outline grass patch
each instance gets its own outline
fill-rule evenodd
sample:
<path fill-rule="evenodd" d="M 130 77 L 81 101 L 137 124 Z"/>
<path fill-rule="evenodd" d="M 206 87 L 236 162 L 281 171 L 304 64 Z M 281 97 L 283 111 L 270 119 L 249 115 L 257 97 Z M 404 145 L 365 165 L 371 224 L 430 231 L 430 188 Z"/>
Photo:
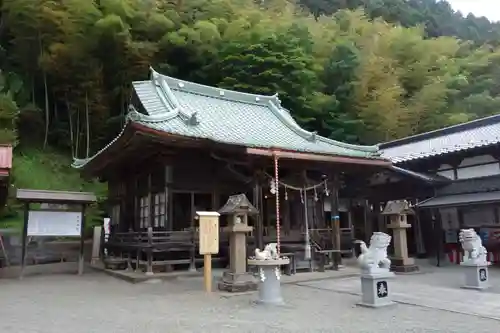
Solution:
<path fill-rule="evenodd" d="M 0 219 L 0 228 L 7 228 L 21 229 L 23 221 L 23 211 L 22 207 L 15 199 L 15 191 L 19 188 L 31 189 L 72 191 L 93 192 L 98 198 L 98 204 L 92 205 L 87 209 L 86 225 L 89 230 L 95 225 L 102 223 L 103 212 L 102 207 L 102 201 L 106 198 L 107 192 L 106 185 L 96 181 L 90 182 L 85 181 L 80 175 L 79 172 L 71 167 L 72 158 L 69 156 L 49 148 L 44 150 L 33 148 L 15 149 L 13 160 L 13 165 L 8 204 Z"/>
<path fill-rule="evenodd" d="M 21 213 L 21 216 L 14 216 L 3 218 L 0 222 L 0 229 L 8 229 L 15 230 L 20 233 L 22 232 L 23 219 Z"/>

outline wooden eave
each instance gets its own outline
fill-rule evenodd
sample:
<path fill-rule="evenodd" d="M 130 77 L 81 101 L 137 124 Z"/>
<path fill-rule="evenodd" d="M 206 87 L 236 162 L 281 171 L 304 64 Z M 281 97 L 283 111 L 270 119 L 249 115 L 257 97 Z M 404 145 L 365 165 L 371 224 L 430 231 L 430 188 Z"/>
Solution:
<path fill-rule="evenodd" d="M 58 191 L 41 190 L 23 189 L 18 189 L 16 195 L 17 200 L 22 202 L 35 203 L 48 203 L 71 204 L 90 204 L 96 202 L 97 200 L 96 196 L 92 193 L 88 192 L 80 192 Z"/>
<path fill-rule="evenodd" d="M 388 160 L 381 158 L 364 158 L 332 155 L 302 152 L 279 149 L 253 148 L 216 142 L 208 139 L 196 138 L 173 134 L 153 129 L 147 126 L 134 122 L 130 122 L 126 126 L 121 136 L 106 149 L 87 162 L 83 168 L 83 173 L 88 176 L 102 176 L 104 171 L 109 165 L 114 164 L 112 160 L 116 160 L 120 156 L 124 156 L 140 143 L 139 137 L 146 137 L 149 141 L 181 148 L 198 148 L 222 150 L 234 154 L 239 155 L 249 162 L 257 162 L 257 160 L 265 160 L 276 155 L 285 162 L 296 164 L 306 164 L 310 163 L 328 165 L 334 164 L 345 165 L 370 166 L 384 168 L 390 167 L 393 164 Z"/>
<path fill-rule="evenodd" d="M 281 159 L 286 159 L 308 161 L 332 163 L 352 164 L 376 166 L 381 167 L 389 167 L 393 164 L 388 160 L 381 158 L 363 158 L 343 156 L 322 154 L 304 152 L 281 150 L 283 149 L 273 149 L 251 148 L 246 148 L 246 154 L 253 155 L 271 157 L 276 156 Z"/>

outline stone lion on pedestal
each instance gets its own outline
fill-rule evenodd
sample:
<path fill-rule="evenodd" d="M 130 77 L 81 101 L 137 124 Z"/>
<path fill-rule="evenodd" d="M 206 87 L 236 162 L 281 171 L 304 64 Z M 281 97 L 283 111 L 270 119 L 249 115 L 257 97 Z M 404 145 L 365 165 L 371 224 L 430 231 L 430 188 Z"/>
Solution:
<path fill-rule="evenodd" d="M 462 261 L 463 264 L 487 264 L 487 252 L 486 248 L 482 245 L 482 241 L 478 234 L 476 233 L 474 229 L 470 228 L 471 229 L 462 229 L 459 234 L 459 240 L 465 253 L 464 254 Z"/>
<path fill-rule="evenodd" d="M 365 242 L 361 241 L 357 241 L 360 243 L 361 254 L 357 259 L 359 265 L 364 272 L 369 274 L 389 272 L 391 263 L 390 259 L 387 256 L 387 248 L 390 244 L 392 236 L 382 232 L 374 232 L 370 239 L 370 245 L 371 246 L 367 247 Z"/>

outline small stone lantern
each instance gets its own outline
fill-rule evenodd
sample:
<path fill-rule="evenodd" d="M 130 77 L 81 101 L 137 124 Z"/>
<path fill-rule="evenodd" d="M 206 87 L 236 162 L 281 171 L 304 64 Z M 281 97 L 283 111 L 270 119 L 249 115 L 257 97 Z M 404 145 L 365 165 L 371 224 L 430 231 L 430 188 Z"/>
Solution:
<path fill-rule="evenodd" d="M 415 263 L 414 259 L 409 257 L 408 254 L 407 237 L 406 230 L 412 227 L 407 221 L 407 216 L 416 214 L 414 211 L 409 205 L 408 201 L 404 200 L 398 200 L 396 201 L 389 201 L 381 214 L 390 217 L 390 222 L 387 226 L 388 228 L 393 230 L 394 256 L 391 260 L 391 270 L 395 272 L 406 273 L 418 271 L 419 267 Z"/>
<path fill-rule="evenodd" d="M 229 242 L 230 246 L 229 251 L 230 260 L 229 271 L 224 272 L 222 279 L 218 283 L 219 290 L 234 292 L 242 292 L 257 289 L 257 282 L 253 275 L 247 272 L 247 261 L 246 248 L 247 250 L 246 234 L 253 230 L 252 226 L 248 226 L 248 216 L 260 213 L 249 201 L 245 194 L 237 194 L 229 197 L 228 201 L 219 211 L 220 215 L 229 215 L 229 222 L 224 231 L 229 233 Z"/>

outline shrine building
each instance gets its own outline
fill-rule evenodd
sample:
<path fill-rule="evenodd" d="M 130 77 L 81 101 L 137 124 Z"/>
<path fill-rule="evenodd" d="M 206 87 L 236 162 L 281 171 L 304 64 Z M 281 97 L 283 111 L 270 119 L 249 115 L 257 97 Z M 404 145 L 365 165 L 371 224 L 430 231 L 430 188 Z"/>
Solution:
<path fill-rule="evenodd" d="M 276 240 L 275 169 L 274 159 L 278 159 L 281 239 L 282 252 L 297 253 L 303 252 L 305 243 L 310 242 L 315 254 L 330 249 L 339 249 L 347 253 L 352 252 L 352 221 L 343 198 L 349 195 L 349 183 L 357 179 L 365 179 L 392 166 L 391 161 L 380 155 L 379 147 L 347 144 L 329 139 L 301 128 L 280 102 L 278 96 L 264 96 L 211 87 L 166 76 L 151 70 L 150 80 L 133 82 L 133 90 L 125 125 L 117 137 L 91 158 L 74 160 L 73 166 L 89 177 L 96 177 L 108 184 L 112 234 L 145 232 L 148 228 L 163 234 L 177 246 L 153 259 L 182 264 L 195 261 L 197 241 L 196 211 L 217 211 L 224 205 L 230 195 L 245 193 L 259 213 L 248 222 L 254 229 L 248 240 L 250 249 Z M 224 256 L 227 241 L 221 233 L 221 256 Z M 340 225 L 331 222 L 340 216 Z M 226 221 L 221 217 L 221 228 L 225 226 Z"/>

